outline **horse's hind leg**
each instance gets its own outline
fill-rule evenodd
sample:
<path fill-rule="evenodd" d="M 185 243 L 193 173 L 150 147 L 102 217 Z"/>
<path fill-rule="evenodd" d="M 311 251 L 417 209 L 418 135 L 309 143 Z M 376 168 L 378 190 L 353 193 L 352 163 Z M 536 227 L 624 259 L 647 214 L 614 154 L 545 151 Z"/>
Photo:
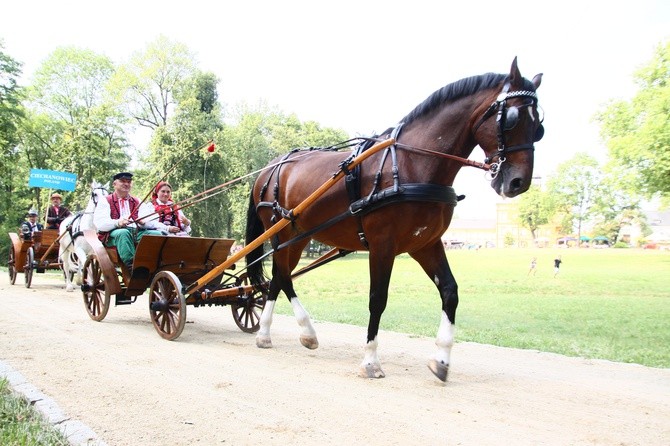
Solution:
<path fill-rule="evenodd" d="M 417 252 L 409 253 L 421 266 L 438 288 L 442 303 L 441 321 L 436 340 L 437 352 L 430 360 L 429 367 L 436 377 L 444 382 L 447 378 L 449 367 L 451 350 L 454 344 L 455 330 L 455 316 L 458 303 L 458 287 L 447 260 L 441 240 L 439 240 L 434 244 Z"/>
<path fill-rule="evenodd" d="M 302 246 L 288 247 L 283 251 L 276 252 L 273 256 L 272 278 L 267 301 L 260 318 L 260 328 L 256 338 L 256 345 L 261 348 L 272 348 L 270 330 L 274 308 L 279 292 L 284 291 L 292 306 L 297 321 L 302 330 L 300 336 L 300 341 L 302 345 L 310 349 L 318 348 L 318 340 L 309 315 L 300 302 L 294 290 L 291 272 L 299 261 L 302 251 Z"/>

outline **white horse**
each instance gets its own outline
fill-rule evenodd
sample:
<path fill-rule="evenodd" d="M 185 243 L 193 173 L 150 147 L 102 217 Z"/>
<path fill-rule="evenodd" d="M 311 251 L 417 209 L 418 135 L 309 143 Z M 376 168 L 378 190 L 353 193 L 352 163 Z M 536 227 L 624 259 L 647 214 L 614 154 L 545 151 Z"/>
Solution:
<path fill-rule="evenodd" d="M 81 286 L 83 264 L 88 256 L 93 250 L 83 235 L 83 230 L 94 229 L 93 218 L 93 213 L 98 202 L 108 195 L 108 184 L 103 185 L 94 181 L 91 185 L 91 193 L 89 201 L 84 211 L 71 215 L 61 222 L 59 229 L 59 234 L 61 236 L 59 247 L 59 257 L 62 263 L 66 284 L 66 291 L 71 292 L 75 289 L 72 282 L 76 274 L 76 284 Z"/>

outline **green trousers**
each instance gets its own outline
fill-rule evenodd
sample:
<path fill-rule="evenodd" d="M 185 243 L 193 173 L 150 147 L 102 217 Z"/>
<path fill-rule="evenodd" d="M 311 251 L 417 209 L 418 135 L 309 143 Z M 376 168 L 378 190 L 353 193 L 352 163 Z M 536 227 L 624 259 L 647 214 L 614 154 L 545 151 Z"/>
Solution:
<path fill-rule="evenodd" d="M 125 263 L 132 262 L 135 256 L 136 246 L 144 235 L 162 235 L 161 231 L 155 230 L 133 230 L 126 228 L 119 228 L 110 232 L 109 237 L 105 246 L 116 247 L 120 259 Z"/>

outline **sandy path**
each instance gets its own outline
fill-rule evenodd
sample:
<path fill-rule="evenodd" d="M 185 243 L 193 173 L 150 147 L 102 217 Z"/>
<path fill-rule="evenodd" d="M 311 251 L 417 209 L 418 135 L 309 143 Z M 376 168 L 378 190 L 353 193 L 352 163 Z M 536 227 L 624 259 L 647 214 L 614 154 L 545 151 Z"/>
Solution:
<path fill-rule="evenodd" d="M 101 324 L 88 319 L 79 293 L 66 293 L 56 276 L 37 274 L 29 291 L 23 286 L 21 275 L 12 287 L 5 273 L 0 280 L 0 358 L 25 376 L 38 389 L 55 399 L 65 413 L 87 424 L 109 445 L 269 444 L 468 445 L 506 444 L 525 445 L 670 445 L 670 370 L 459 342 L 454 348 L 451 374 L 445 386 L 434 378 L 426 366 L 434 340 L 387 332 L 380 333 L 380 355 L 387 377 L 378 381 L 359 378 L 356 373 L 363 354 L 364 328 L 317 322 L 320 348 L 310 352 L 298 343 L 298 328 L 293 318 L 276 316 L 273 328 L 273 350 L 256 349 L 253 336 L 238 330 L 227 307 L 188 308 L 188 324 L 178 341 L 170 342 L 160 339 L 149 322 L 146 296 L 131 306 L 113 307 Z"/>

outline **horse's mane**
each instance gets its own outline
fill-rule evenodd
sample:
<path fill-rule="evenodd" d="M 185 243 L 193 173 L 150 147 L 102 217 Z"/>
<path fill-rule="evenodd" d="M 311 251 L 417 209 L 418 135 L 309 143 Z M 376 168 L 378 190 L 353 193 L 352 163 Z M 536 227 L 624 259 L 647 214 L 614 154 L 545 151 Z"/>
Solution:
<path fill-rule="evenodd" d="M 480 91 L 489 89 L 499 85 L 508 78 L 507 74 L 487 73 L 482 75 L 468 77 L 449 84 L 436 91 L 414 109 L 400 121 L 407 124 L 420 117 L 434 110 L 446 102 L 453 101 L 471 95 Z M 531 81 L 524 79 L 524 90 L 535 91 L 535 87 Z"/>

